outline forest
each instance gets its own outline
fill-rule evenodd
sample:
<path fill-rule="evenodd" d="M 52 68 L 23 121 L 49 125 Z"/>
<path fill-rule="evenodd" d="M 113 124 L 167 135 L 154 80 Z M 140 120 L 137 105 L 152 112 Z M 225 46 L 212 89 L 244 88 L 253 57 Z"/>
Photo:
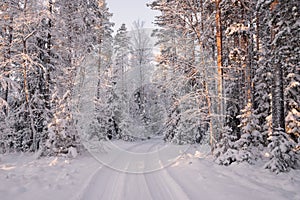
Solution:
<path fill-rule="evenodd" d="M 117 33 L 113 33 L 114 24 L 111 20 L 112 15 L 105 0 L 0 0 L 0 154 L 12 152 L 36 152 L 41 157 L 56 156 L 70 153 L 70 149 L 83 153 L 86 141 L 118 140 L 133 141 L 146 140 L 156 136 L 161 136 L 165 142 L 178 145 L 193 144 L 209 144 L 216 163 L 226 166 L 243 162 L 251 164 L 263 159 L 265 168 L 277 173 L 299 168 L 300 136 L 300 16 L 300 1 L 296 0 L 153 0 L 146 6 L 161 13 L 154 19 L 157 28 L 150 33 L 144 26 L 143 20 L 134 22 L 132 31 L 124 24 L 118 28 Z"/>

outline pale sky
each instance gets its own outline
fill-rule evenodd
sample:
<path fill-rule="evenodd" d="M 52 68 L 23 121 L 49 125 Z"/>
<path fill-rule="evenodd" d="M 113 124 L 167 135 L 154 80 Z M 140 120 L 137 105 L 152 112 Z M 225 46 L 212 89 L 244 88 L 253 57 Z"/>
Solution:
<path fill-rule="evenodd" d="M 132 27 L 132 23 L 135 21 L 139 20 L 144 21 L 146 22 L 144 27 L 147 28 L 153 28 L 155 27 L 153 23 L 154 21 L 154 16 L 159 15 L 159 12 L 151 10 L 150 8 L 146 6 L 146 4 L 152 2 L 152 0 L 107 0 L 108 7 L 111 13 L 113 13 L 113 17 L 112 17 L 111 21 L 115 23 L 114 31 L 115 29 L 115 31 L 119 29 L 122 23 L 125 23 L 128 30 L 130 31 Z"/>

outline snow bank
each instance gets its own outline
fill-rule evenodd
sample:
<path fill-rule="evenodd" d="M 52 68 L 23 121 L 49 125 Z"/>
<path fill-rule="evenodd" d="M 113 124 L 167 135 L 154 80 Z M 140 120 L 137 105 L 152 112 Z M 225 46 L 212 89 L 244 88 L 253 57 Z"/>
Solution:
<path fill-rule="evenodd" d="M 8 155 L 5 155 L 0 163 L 0 200 L 31 200 L 35 199 L 48 200 L 54 200 L 52 199 L 61 200 L 72 199 L 81 188 L 82 187 L 82 183 L 92 172 L 96 170 L 99 165 L 92 157 L 86 155 L 77 157 L 77 159 L 61 158 L 56 157 L 36 159 L 34 154 L 12 154 Z"/>

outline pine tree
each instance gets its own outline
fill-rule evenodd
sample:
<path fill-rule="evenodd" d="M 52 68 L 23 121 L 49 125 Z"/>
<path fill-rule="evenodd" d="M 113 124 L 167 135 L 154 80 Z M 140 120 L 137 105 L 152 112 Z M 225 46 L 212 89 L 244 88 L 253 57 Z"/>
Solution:
<path fill-rule="evenodd" d="M 224 136 L 229 138 L 223 138 L 217 146 L 215 152 L 216 161 L 218 164 L 227 165 L 231 164 L 233 162 L 247 162 L 251 164 L 262 157 L 261 153 L 264 148 L 263 143 L 264 143 L 263 138 L 258 125 L 258 120 L 256 115 L 255 117 L 252 106 L 249 102 L 245 109 L 242 110 L 242 114 L 237 117 L 241 119 L 241 123 L 239 126 L 241 129 L 241 135 L 239 139 L 232 131 L 224 132 Z"/>
<path fill-rule="evenodd" d="M 269 137 L 268 139 L 270 142 L 268 146 L 268 147 L 270 154 L 270 160 L 265 164 L 265 168 L 277 173 L 284 172 L 288 171 L 296 166 L 296 157 L 295 152 L 292 150 L 295 146 L 295 142 L 291 141 L 289 137 L 284 131 L 279 129 L 276 132 L 276 128 Z"/>
<path fill-rule="evenodd" d="M 287 81 L 288 79 L 289 84 L 285 90 L 285 92 L 287 100 L 287 114 L 285 119 L 286 123 L 286 130 L 289 135 L 296 141 L 299 140 L 300 136 L 300 109 L 299 105 L 300 99 L 299 100 L 300 86 L 300 77 L 298 72 L 294 73 L 292 72 L 288 74 Z"/>
<path fill-rule="evenodd" d="M 97 36 L 98 46 L 98 59 L 99 59 L 97 64 L 98 68 L 98 74 L 97 95 L 95 99 L 95 110 L 94 114 L 95 116 L 93 120 L 94 126 L 98 128 L 92 130 L 98 138 L 103 139 L 112 136 L 112 132 L 115 131 L 113 124 L 116 124 L 113 117 L 112 104 L 114 101 L 114 97 L 115 85 L 112 79 L 114 73 L 112 67 L 113 69 L 113 47 L 112 26 L 115 25 L 109 21 L 112 15 L 109 10 L 105 1 L 99 0 L 97 5 L 99 13 L 97 15 L 99 19 L 99 29 L 101 30 Z M 113 135 L 116 136 L 116 134 Z"/>
<path fill-rule="evenodd" d="M 55 17 L 52 26 L 55 31 L 53 34 L 52 48 L 54 49 L 53 53 L 55 56 L 52 60 L 56 68 L 53 72 L 53 76 L 55 73 L 55 86 L 53 87 L 51 103 L 53 113 L 53 117 L 49 125 L 49 134 L 47 138 L 43 152 L 44 155 L 63 154 L 68 153 L 68 148 L 73 147 L 78 148 L 79 140 L 78 134 L 75 128 L 75 121 L 72 110 L 72 96 L 74 88 L 75 74 L 80 62 L 87 50 L 87 46 L 83 46 L 84 42 L 85 26 L 82 15 L 86 10 L 86 4 L 82 1 L 78 0 L 70 2 L 66 1 L 54 2 Z M 63 40 L 60 38 L 66 38 Z"/>
<path fill-rule="evenodd" d="M 127 74 L 130 68 L 129 62 L 130 46 L 130 38 L 125 24 L 122 24 L 118 30 L 114 39 L 114 61 L 115 61 L 114 65 L 114 69 L 116 81 L 117 86 L 118 100 L 117 104 L 119 105 L 118 113 L 115 114 L 115 117 L 118 122 L 119 126 L 119 131 L 121 131 L 123 135 L 130 135 L 129 129 L 129 125 L 130 121 L 128 121 L 129 116 L 129 103 L 128 84 L 128 79 Z"/>
<path fill-rule="evenodd" d="M 299 2 L 288 2 L 280 2 L 284 5 L 284 3 L 289 5 L 281 7 L 281 12 L 285 13 L 285 17 L 282 17 L 284 22 L 279 28 L 280 32 L 276 43 L 280 46 L 279 50 L 279 55 L 282 61 L 281 64 L 283 66 L 284 74 L 283 73 L 284 81 L 284 86 L 285 114 L 285 122 L 286 131 L 295 142 L 300 136 L 300 99 L 299 95 L 300 91 L 300 75 L 299 61 L 300 57 L 299 38 L 299 23 L 297 22 L 299 18 Z"/>
<path fill-rule="evenodd" d="M 254 114 L 251 103 L 248 103 L 248 104 L 245 109 L 242 110 L 242 115 L 238 116 L 241 120 L 241 124 L 239 125 L 241 129 L 241 137 L 240 139 L 236 141 L 236 145 L 239 150 L 239 155 L 240 159 L 237 160 L 239 161 L 246 161 L 250 163 L 252 163 L 256 160 L 262 157 L 261 153 L 263 149 L 264 145 L 263 136 L 260 132 L 260 128 L 258 125 L 258 117 Z"/>
<path fill-rule="evenodd" d="M 272 85 L 272 131 L 270 134 L 268 139 L 270 142 L 268 146 L 270 153 L 270 161 L 264 167 L 276 172 L 282 172 L 287 171 L 291 168 L 295 167 L 296 163 L 296 158 L 293 149 L 296 145 L 285 132 L 284 97 L 284 66 L 294 63 L 294 55 L 297 55 L 297 49 L 293 49 L 292 45 L 285 45 L 288 39 L 288 36 L 292 27 L 296 24 L 298 12 L 296 7 L 300 4 L 295 1 L 277 1 L 277 0 L 269 4 L 265 5 L 270 7 L 270 21 L 271 37 L 269 43 L 271 47 L 269 58 L 274 73 Z M 290 56 L 293 59 L 289 59 Z"/>
<path fill-rule="evenodd" d="M 97 103 L 99 98 L 99 81 L 101 78 L 100 70 L 105 71 L 110 66 L 112 49 L 110 45 L 112 40 L 111 34 L 112 32 L 111 28 L 112 24 L 108 21 L 111 15 L 108 11 L 105 1 L 90 1 L 88 2 L 79 0 L 77 1 L 62 1 L 55 3 L 59 11 L 56 17 L 62 19 L 55 22 L 54 26 L 56 31 L 55 38 L 67 38 L 67 40 L 58 40 L 53 44 L 56 48 L 55 54 L 59 56 L 56 58 L 57 72 L 55 92 L 53 96 L 54 117 L 50 125 L 51 129 L 47 144 L 47 149 L 55 153 L 67 152 L 70 147 L 80 149 L 80 134 L 83 134 L 76 127 L 76 120 L 75 116 L 79 116 L 82 113 L 77 113 L 76 108 L 73 104 L 75 99 L 74 96 L 78 91 L 75 92 L 75 89 L 79 89 L 75 83 L 77 73 L 81 67 L 83 61 L 91 55 L 98 54 L 98 63 L 93 63 L 98 65 L 98 79 L 97 91 L 94 95 Z M 91 132 L 98 130 L 98 115 L 100 114 L 95 113 L 95 118 L 88 122 L 92 128 Z M 85 77 L 84 72 L 77 75 Z M 95 112 L 98 111 L 96 106 Z"/>
<path fill-rule="evenodd" d="M 222 137 L 220 141 L 216 144 L 216 147 L 214 151 L 215 161 L 216 163 L 227 166 L 234 162 L 238 161 L 237 160 L 238 151 L 236 145 L 237 135 L 236 137 L 233 131 L 232 131 L 230 127 L 226 126 L 228 127 L 225 127 L 223 132 L 222 133 Z"/>

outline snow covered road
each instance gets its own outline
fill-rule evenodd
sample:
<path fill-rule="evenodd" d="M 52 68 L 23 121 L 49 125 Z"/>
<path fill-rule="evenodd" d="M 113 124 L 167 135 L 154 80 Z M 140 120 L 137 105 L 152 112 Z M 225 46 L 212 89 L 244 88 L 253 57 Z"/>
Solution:
<path fill-rule="evenodd" d="M 132 199 L 141 199 L 145 200 L 158 199 L 189 199 L 187 195 L 171 176 L 163 165 L 164 161 L 160 159 L 160 151 L 156 151 L 164 144 L 159 140 L 154 140 L 154 142 L 143 142 L 126 149 L 129 152 L 134 152 L 132 157 L 122 153 L 113 160 L 119 165 L 117 169 L 110 168 L 116 164 L 110 164 L 107 166 L 100 167 L 87 185 L 87 187 L 79 197 L 79 199 Z M 144 169 L 146 173 L 141 173 Z"/>
<path fill-rule="evenodd" d="M 288 173 L 277 175 L 264 170 L 260 164 L 253 166 L 243 164 L 226 167 L 216 165 L 200 146 L 191 146 L 186 152 L 175 148 L 166 148 L 164 143 L 157 139 L 133 143 L 123 142 L 116 142 L 117 145 L 125 154 L 110 147 L 111 152 L 94 152 L 93 157 L 89 154 L 81 155 L 75 159 L 63 158 L 45 158 L 36 160 L 33 155 L 23 154 L 11 154 L 2 156 L 0 163 L 0 200 L 31 200 L 35 199 L 50 200 L 127 200 L 167 200 L 172 199 L 177 200 L 229 200 L 254 200 L 300 200 L 300 171 L 292 171 Z M 176 157 L 180 151 L 182 157 Z"/>

